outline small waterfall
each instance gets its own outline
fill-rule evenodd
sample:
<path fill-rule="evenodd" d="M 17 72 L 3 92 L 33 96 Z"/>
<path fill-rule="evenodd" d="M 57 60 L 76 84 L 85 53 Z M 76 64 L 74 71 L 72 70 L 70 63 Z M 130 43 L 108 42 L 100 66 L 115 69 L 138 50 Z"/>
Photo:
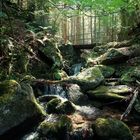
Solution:
<path fill-rule="evenodd" d="M 24 136 L 21 140 L 34 140 L 40 135 L 36 132 L 32 132 Z"/>
<path fill-rule="evenodd" d="M 80 72 L 82 65 L 82 63 L 80 63 L 72 65 L 69 71 L 69 75 L 76 75 Z"/>
<path fill-rule="evenodd" d="M 44 94 L 47 95 L 57 95 L 63 98 L 68 98 L 68 94 L 67 89 L 59 84 L 48 84 L 50 85 L 46 85 Z"/>

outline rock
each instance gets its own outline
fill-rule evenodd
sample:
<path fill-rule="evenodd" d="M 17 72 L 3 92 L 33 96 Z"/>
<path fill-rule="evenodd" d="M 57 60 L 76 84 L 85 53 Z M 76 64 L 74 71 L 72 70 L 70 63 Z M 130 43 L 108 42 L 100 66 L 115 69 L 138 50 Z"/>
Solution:
<path fill-rule="evenodd" d="M 127 40 L 129 41 L 125 40 L 126 41 L 119 42 L 110 42 L 104 45 L 96 46 L 94 47 L 92 51 L 83 51 L 83 53 L 81 55 L 82 58 L 85 59 L 86 62 L 88 66 L 93 66 L 99 63 L 101 62 L 99 61 L 103 61 L 99 59 L 106 59 L 102 57 L 106 57 L 106 56 L 108 52 L 112 54 L 114 54 L 113 50 L 115 50 L 119 48 L 125 47 L 126 48 L 132 45 L 131 41 Z M 107 57 L 110 57 L 110 54 L 108 54 L 109 56 Z M 95 58 L 100 57 L 97 59 Z M 115 51 L 116 55 L 118 52 L 116 53 Z M 109 51 L 112 50 L 111 52 Z M 102 55 L 104 56 L 101 56 Z"/>
<path fill-rule="evenodd" d="M 71 131 L 72 130 L 72 126 L 71 121 L 67 116 L 63 115 L 49 115 L 46 119 L 46 120 L 41 123 L 38 128 L 38 132 L 43 136 L 44 136 L 49 139 L 49 138 L 53 139 L 53 138 L 58 140 L 67 139 L 67 133 Z"/>
<path fill-rule="evenodd" d="M 77 129 L 72 131 L 69 136 L 70 140 L 93 140 L 94 134 L 92 129 L 84 128 L 77 128 Z"/>
<path fill-rule="evenodd" d="M 43 54 L 44 52 L 44 55 L 51 59 L 52 61 L 53 59 L 53 66 L 51 67 L 55 68 L 53 67 L 57 67 L 61 68 L 62 66 L 62 56 L 60 50 L 59 51 L 57 44 L 53 41 L 55 40 L 46 40 L 45 42 L 44 40 L 45 46 L 46 47 L 41 47 L 40 50 Z"/>
<path fill-rule="evenodd" d="M 47 111 L 50 115 L 50 113 L 63 114 L 71 114 L 75 112 L 75 108 L 70 101 L 66 100 L 64 101 L 60 100 L 62 99 L 56 98 L 54 99 L 53 99 L 47 103 L 46 108 L 47 106 Z"/>
<path fill-rule="evenodd" d="M 135 57 L 140 55 L 140 49 L 139 45 L 134 45 L 130 47 L 125 47 L 117 49 L 112 48 L 108 50 L 108 51 L 96 59 L 97 62 L 103 64 L 111 64 L 126 62 L 126 60 L 131 59 L 129 58 Z"/>
<path fill-rule="evenodd" d="M 63 57 L 65 61 L 64 64 L 64 69 L 67 70 L 68 73 L 69 69 L 71 66 L 79 61 L 79 56 L 77 54 L 76 49 L 74 49 L 74 48 L 71 44 L 68 44 L 60 46 L 60 50 Z"/>
<path fill-rule="evenodd" d="M 97 59 L 98 62 L 102 64 L 113 64 L 119 62 L 117 63 L 123 62 L 127 60 L 128 60 L 128 56 L 123 54 L 122 53 L 122 52 L 117 49 L 116 49 L 112 48 L 114 49 L 109 49 L 106 53 L 102 55 L 98 58 Z"/>
<path fill-rule="evenodd" d="M 112 67 L 103 65 L 96 65 L 96 68 L 97 66 L 100 70 L 102 74 L 105 78 L 107 78 L 113 75 L 115 71 L 116 70 Z"/>
<path fill-rule="evenodd" d="M 68 90 L 68 100 L 69 100 L 75 104 L 80 104 L 84 102 L 87 102 L 88 98 L 87 95 L 83 94 L 81 91 L 80 87 L 76 84 L 70 84 Z"/>
<path fill-rule="evenodd" d="M 21 85 L 15 81 L 13 80 L 9 80 L 0 83 L 0 123 L 0 135 L 1 135 L 11 130 L 16 128 L 18 125 L 18 129 L 20 128 L 19 126 L 24 123 L 24 127 L 25 126 L 30 122 L 34 121 L 34 120 L 38 121 L 43 117 L 45 116 L 45 113 L 42 108 L 37 102 L 34 96 L 33 91 L 29 84 L 22 83 Z M 27 121 L 28 119 L 28 123 Z"/>
<path fill-rule="evenodd" d="M 72 131 L 70 131 L 69 135 L 69 139 L 66 140 L 93 140 L 93 135 L 94 135 L 92 127 L 89 121 L 87 120 L 86 119 L 86 118 L 78 113 L 74 113 L 73 115 L 69 115 L 70 120 L 71 118 L 72 124 L 72 129 L 73 127 Z"/>
<path fill-rule="evenodd" d="M 56 109 L 59 111 L 56 111 L 60 114 L 71 114 L 75 112 L 75 108 L 70 101 L 66 101 L 64 102 L 58 106 L 57 107 Z"/>
<path fill-rule="evenodd" d="M 130 130 L 126 124 L 119 120 L 117 120 L 110 118 L 98 118 L 95 122 L 95 124 L 93 126 L 93 131 L 97 137 L 98 139 L 103 140 L 133 140 L 133 138 L 132 134 Z"/>
<path fill-rule="evenodd" d="M 123 95 L 130 93 L 131 91 L 132 93 L 132 89 L 129 87 L 125 85 L 119 85 L 117 86 L 100 86 L 95 89 L 96 90 L 91 90 L 87 91 L 87 93 L 89 97 L 94 99 L 97 98 L 95 99 L 106 100 L 119 100 L 127 98 Z"/>
<path fill-rule="evenodd" d="M 94 89 L 96 87 L 102 82 L 104 81 L 104 78 L 100 70 L 98 69 L 100 68 L 94 67 L 90 67 L 92 68 L 88 68 L 79 73 L 79 74 L 71 79 L 70 80 L 74 83 L 78 84 L 84 92 L 85 91 L 86 91 L 90 89 Z"/>
<path fill-rule="evenodd" d="M 47 111 L 49 114 L 52 113 L 57 113 L 57 111 L 56 107 L 61 103 L 61 99 L 57 98 L 53 99 L 47 103 Z"/>
<path fill-rule="evenodd" d="M 132 44 L 131 40 L 123 40 L 125 41 L 117 42 L 110 42 L 105 45 L 107 48 L 117 48 L 128 47 L 132 45 Z"/>

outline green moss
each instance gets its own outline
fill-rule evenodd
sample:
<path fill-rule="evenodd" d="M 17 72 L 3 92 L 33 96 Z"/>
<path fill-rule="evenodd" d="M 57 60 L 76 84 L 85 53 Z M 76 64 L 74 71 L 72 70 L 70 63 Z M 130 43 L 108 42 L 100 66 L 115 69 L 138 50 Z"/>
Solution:
<path fill-rule="evenodd" d="M 121 91 L 118 89 L 118 90 L 112 87 L 111 89 L 108 87 L 104 86 L 100 86 L 98 87 L 94 90 L 90 90 L 87 92 L 88 94 L 91 98 L 95 98 L 103 100 L 105 99 L 109 99 L 113 100 L 114 98 L 114 100 L 121 99 L 126 99 L 126 97 L 124 96 L 118 95 L 121 93 L 125 93 L 126 91 L 129 92 L 125 89 Z"/>
<path fill-rule="evenodd" d="M 68 76 L 65 71 L 57 69 L 56 68 L 53 74 L 53 79 L 56 80 L 62 80 L 68 78 Z"/>
<path fill-rule="evenodd" d="M 121 78 L 121 82 L 124 83 L 130 83 L 135 82 L 136 78 L 138 80 L 140 80 L 140 67 L 139 66 L 137 67 L 131 67 L 125 70 L 122 75 Z"/>
<path fill-rule="evenodd" d="M 66 101 L 64 102 L 59 106 L 57 108 L 57 112 L 61 114 L 71 114 L 75 112 L 75 109 L 70 101 Z"/>
<path fill-rule="evenodd" d="M 54 120 L 52 121 L 48 121 L 46 120 L 41 123 L 38 129 L 39 132 L 44 135 L 48 137 L 46 138 L 51 138 L 64 139 L 66 133 L 71 131 L 72 129 L 72 125 L 71 121 L 67 116 L 63 115 L 58 116 L 58 114 L 56 118 L 56 116 L 52 116 L 51 120 Z"/>
<path fill-rule="evenodd" d="M 63 114 L 70 114 L 75 112 L 75 109 L 70 101 L 68 101 L 62 102 L 60 99 L 56 98 L 54 99 L 53 99 L 47 103 L 47 111 L 50 115 L 50 113 Z"/>
<path fill-rule="evenodd" d="M 95 66 L 99 68 L 101 72 L 104 77 L 109 77 L 113 75 L 115 71 L 115 69 L 109 66 L 101 65 L 99 65 Z"/>
<path fill-rule="evenodd" d="M 9 101 L 12 95 L 16 93 L 16 90 L 20 87 L 19 83 L 18 83 L 14 80 L 7 80 L 0 83 L 0 105 L 7 103 L 7 101 Z"/>
<path fill-rule="evenodd" d="M 45 47 L 41 48 L 41 50 L 47 57 L 51 58 L 54 62 L 53 67 L 51 68 L 60 67 L 61 67 L 62 63 L 62 59 L 63 59 L 59 49 L 58 48 L 57 44 L 53 43 L 55 42 L 48 41 L 47 43 L 46 41 L 46 46 L 48 47 Z"/>
<path fill-rule="evenodd" d="M 121 121 L 115 119 L 109 118 L 105 119 L 107 118 L 98 118 L 95 122 L 95 123 L 93 127 L 94 131 L 98 137 L 100 139 L 109 140 L 113 139 L 122 140 L 131 140 L 133 139 L 132 134 L 130 130 L 126 124 L 125 124 Z"/>
<path fill-rule="evenodd" d="M 57 98 L 56 98 L 54 99 L 53 99 L 47 103 L 47 112 L 50 113 L 57 113 L 57 109 L 56 108 L 61 102 L 61 100 Z"/>
<path fill-rule="evenodd" d="M 34 118 L 32 119 L 38 120 L 45 116 L 46 114 L 42 107 L 38 104 L 34 96 L 33 91 L 30 85 L 26 83 L 22 83 L 19 85 L 16 81 L 10 80 L 9 81 L 5 81 L 1 83 L 0 82 L 1 91 L 3 91 L 3 93 L 0 97 L 0 118 L 1 122 L 0 129 L 0 135 L 7 131 L 8 130 L 16 126 L 20 125 L 20 124 L 28 119 Z"/>
<path fill-rule="evenodd" d="M 89 68 L 82 72 L 77 76 L 77 78 L 83 81 L 89 81 L 97 79 L 101 77 L 103 77 L 100 70 L 98 69 L 100 68 L 94 67 L 90 68 Z"/>

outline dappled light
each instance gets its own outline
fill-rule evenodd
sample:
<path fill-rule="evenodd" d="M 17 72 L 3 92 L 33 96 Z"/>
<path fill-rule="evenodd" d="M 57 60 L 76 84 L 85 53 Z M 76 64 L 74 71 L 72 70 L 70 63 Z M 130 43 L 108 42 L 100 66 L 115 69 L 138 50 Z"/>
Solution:
<path fill-rule="evenodd" d="M 139 0 L 0 0 L 0 23 L 1 27 L 0 46 L 0 140 L 139 140 L 140 138 L 140 53 L 140 4 Z"/>

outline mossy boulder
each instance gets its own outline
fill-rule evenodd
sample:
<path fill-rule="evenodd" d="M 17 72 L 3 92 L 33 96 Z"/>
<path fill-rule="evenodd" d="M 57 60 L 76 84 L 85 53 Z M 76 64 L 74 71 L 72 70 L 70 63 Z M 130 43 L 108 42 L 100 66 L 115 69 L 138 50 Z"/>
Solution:
<path fill-rule="evenodd" d="M 59 140 L 66 139 L 67 137 L 67 133 L 71 131 L 72 129 L 72 124 L 70 118 L 66 117 L 68 116 L 62 115 L 49 115 L 46 119 L 46 120 L 41 123 L 38 128 L 38 131 L 39 133 L 47 138 L 51 138 L 51 139 L 53 138 Z"/>
<path fill-rule="evenodd" d="M 110 49 L 105 53 L 98 58 L 97 59 L 98 62 L 102 64 L 111 64 L 123 62 L 127 60 L 128 58 L 128 56 L 123 54 L 122 52 L 117 49 L 112 48 Z"/>
<path fill-rule="evenodd" d="M 47 111 L 49 114 L 52 113 L 57 113 L 57 108 L 56 107 L 61 103 L 61 99 L 57 98 L 51 100 L 47 103 L 46 108 L 47 106 Z"/>
<path fill-rule="evenodd" d="M 58 113 L 63 114 L 71 114 L 75 112 L 75 108 L 70 101 L 66 101 L 64 102 L 58 106 L 57 107 Z"/>
<path fill-rule="evenodd" d="M 88 68 L 79 73 L 77 76 L 69 78 L 70 82 L 75 83 L 79 85 L 83 91 L 86 91 L 90 89 L 94 89 L 96 87 L 102 82 L 104 81 L 104 78 L 99 68 L 95 67 L 92 67 Z"/>
<path fill-rule="evenodd" d="M 8 81 L 1 82 L 0 85 L 0 125 L 0 135 L 4 134 L 5 132 L 9 130 L 9 131 L 17 126 L 18 126 L 27 120 L 31 120 L 30 121 L 37 119 L 35 120 L 40 120 L 44 115 L 45 117 L 45 113 L 42 108 L 37 102 L 34 96 L 33 91 L 30 85 L 24 83 L 20 84 L 13 80 L 6 80 Z"/>
<path fill-rule="evenodd" d="M 110 118 L 98 118 L 95 122 L 95 124 L 93 126 L 93 130 L 98 139 L 103 140 L 133 140 L 133 138 L 132 134 L 130 130 L 126 124 L 119 120 L 114 119 Z"/>
<path fill-rule="evenodd" d="M 91 90 L 87 91 L 87 93 L 90 98 L 104 100 L 119 100 L 124 99 L 126 98 L 125 94 L 126 95 L 131 92 L 132 92 L 132 89 L 129 87 L 125 85 L 119 85 L 117 86 L 100 86 L 95 89 L 96 90 Z"/>
<path fill-rule="evenodd" d="M 112 48 L 110 49 L 105 53 L 99 57 L 98 57 L 96 61 L 99 63 L 104 64 L 113 64 L 125 62 L 129 59 L 140 55 L 140 49 L 139 45 L 134 45 L 130 47 L 125 47 L 116 49 Z"/>
<path fill-rule="evenodd" d="M 46 107 L 47 109 L 47 111 L 50 115 L 50 113 L 63 114 L 71 114 L 75 112 L 75 108 L 70 101 L 66 100 L 67 101 L 64 101 L 58 98 L 54 98 L 56 99 L 53 99 L 47 103 Z"/>
<path fill-rule="evenodd" d="M 62 66 L 62 59 L 63 59 L 60 51 L 58 47 L 57 43 L 54 42 L 54 40 L 46 40 L 45 42 L 44 40 L 45 46 L 45 47 L 40 48 L 41 53 L 42 52 L 48 57 L 52 60 L 53 60 L 54 63 L 52 67 L 55 68 L 53 67 L 57 67 L 61 68 Z"/>
<path fill-rule="evenodd" d="M 88 98 L 86 94 L 85 96 L 84 92 L 83 94 L 80 87 L 76 84 L 70 84 L 68 90 L 68 100 L 74 103 L 75 104 L 82 104 L 83 102 L 87 102 Z"/>
<path fill-rule="evenodd" d="M 97 66 L 100 70 L 102 74 L 105 78 L 107 78 L 113 75 L 115 71 L 116 70 L 112 67 L 103 65 L 96 65 L 96 68 Z"/>

